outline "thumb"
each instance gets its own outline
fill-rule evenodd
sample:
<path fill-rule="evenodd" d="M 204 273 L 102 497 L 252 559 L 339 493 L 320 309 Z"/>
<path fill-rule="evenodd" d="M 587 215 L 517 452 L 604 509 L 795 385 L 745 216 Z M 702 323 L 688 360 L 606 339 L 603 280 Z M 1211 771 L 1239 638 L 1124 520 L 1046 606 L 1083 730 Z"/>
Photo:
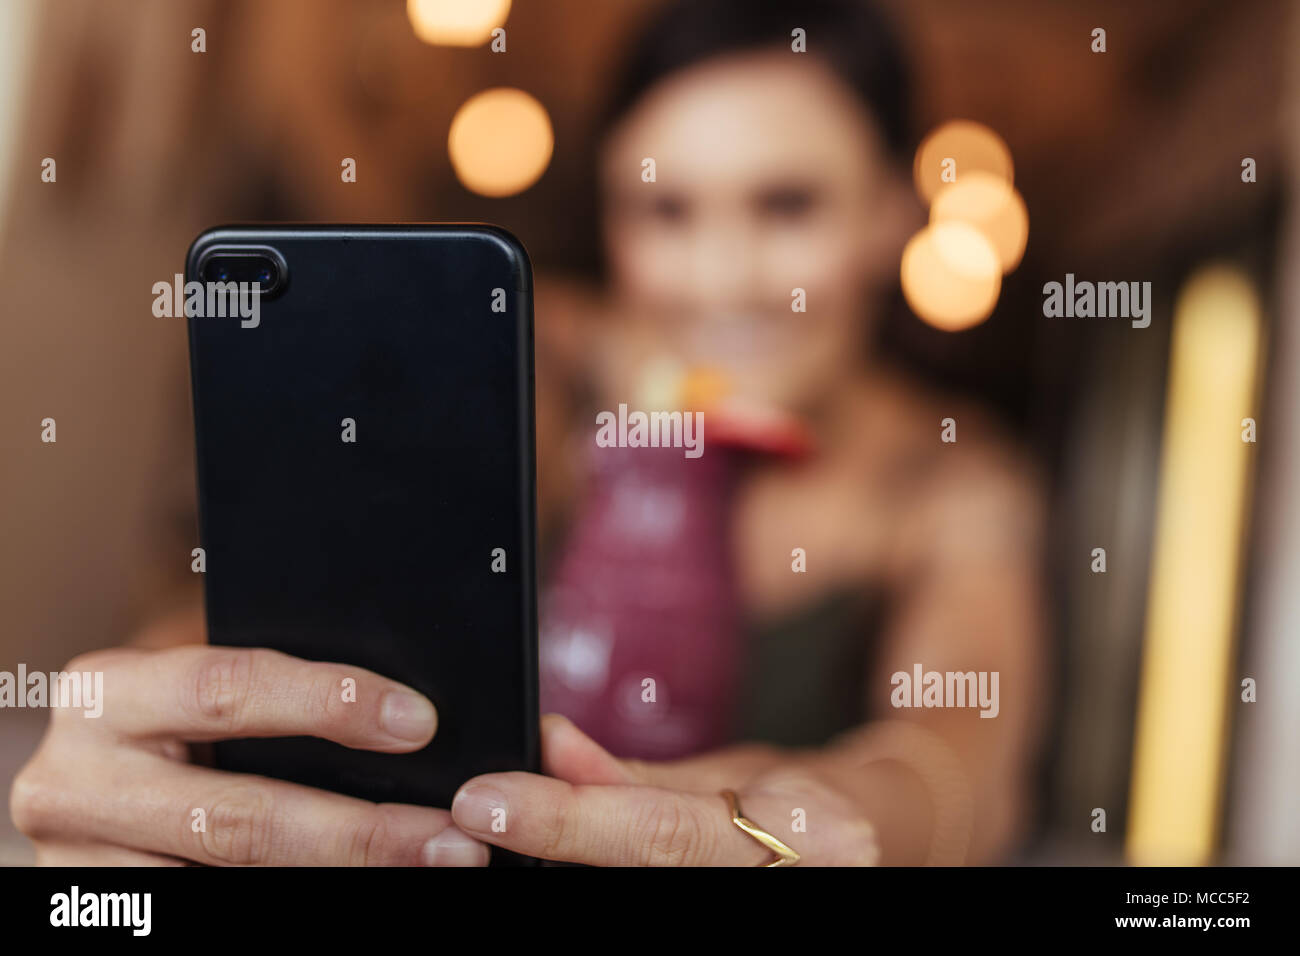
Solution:
<path fill-rule="evenodd" d="M 648 761 L 618 758 L 585 733 L 566 717 L 553 713 L 542 716 L 541 725 L 543 773 L 575 785 L 622 785 L 627 784 L 655 786 L 678 790 L 716 792 L 716 787 L 701 787 L 701 772 L 697 763 L 678 761 Z"/>
<path fill-rule="evenodd" d="M 581 730 L 567 718 L 557 714 L 546 714 L 541 719 L 541 741 L 543 772 L 547 775 L 577 785 L 604 785 L 637 784 L 646 782 L 633 766 L 620 760 Z"/>

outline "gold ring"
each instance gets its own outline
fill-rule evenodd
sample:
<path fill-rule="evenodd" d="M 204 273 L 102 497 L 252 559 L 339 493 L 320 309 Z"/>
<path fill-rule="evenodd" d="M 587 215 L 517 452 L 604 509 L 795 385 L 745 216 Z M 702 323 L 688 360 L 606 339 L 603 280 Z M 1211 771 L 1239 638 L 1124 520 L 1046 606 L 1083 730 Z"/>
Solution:
<path fill-rule="evenodd" d="M 800 854 L 770 833 L 743 816 L 736 793 L 731 790 L 724 790 L 720 793 L 727 801 L 732 821 L 736 826 L 776 855 L 771 861 L 758 865 L 766 867 L 793 866 L 800 862 Z"/>

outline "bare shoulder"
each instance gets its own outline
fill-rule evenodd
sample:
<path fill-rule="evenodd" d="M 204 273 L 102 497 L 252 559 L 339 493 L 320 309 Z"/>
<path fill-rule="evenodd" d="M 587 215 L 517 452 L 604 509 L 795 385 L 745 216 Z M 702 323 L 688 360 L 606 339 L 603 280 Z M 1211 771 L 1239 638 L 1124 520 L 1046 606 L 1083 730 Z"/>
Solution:
<path fill-rule="evenodd" d="M 894 518 L 890 564 L 896 573 L 911 573 L 919 564 L 951 559 L 1027 558 L 1040 547 L 1045 508 L 1044 483 L 1038 466 L 996 418 L 971 401 L 947 396 L 896 376 L 884 376 L 870 386 L 872 459 L 880 463 L 877 483 Z"/>

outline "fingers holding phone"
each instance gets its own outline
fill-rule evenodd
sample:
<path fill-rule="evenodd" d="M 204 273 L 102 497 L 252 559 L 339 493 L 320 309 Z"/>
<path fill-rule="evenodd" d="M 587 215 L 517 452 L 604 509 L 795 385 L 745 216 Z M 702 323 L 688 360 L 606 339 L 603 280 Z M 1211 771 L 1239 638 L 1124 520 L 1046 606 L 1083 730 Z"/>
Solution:
<path fill-rule="evenodd" d="M 412 689 L 360 668 L 299 660 L 278 652 L 258 649 L 187 646 L 161 650 L 115 649 L 77 657 L 64 670 L 102 674 L 106 697 L 101 716 L 91 719 L 75 708 L 56 709 L 40 748 L 15 779 L 9 803 L 16 826 L 37 845 L 38 862 L 62 865 L 398 865 L 487 865 L 488 847 L 458 830 L 445 810 L 394 803 L 375 803 L 266 777 L 231 773 L 189 763 L 190 743 L 249 737 L 319 737 L 355 749 L 401 754 L 422 749 L 436 733 L 437 715 L 432 704 Z"/>

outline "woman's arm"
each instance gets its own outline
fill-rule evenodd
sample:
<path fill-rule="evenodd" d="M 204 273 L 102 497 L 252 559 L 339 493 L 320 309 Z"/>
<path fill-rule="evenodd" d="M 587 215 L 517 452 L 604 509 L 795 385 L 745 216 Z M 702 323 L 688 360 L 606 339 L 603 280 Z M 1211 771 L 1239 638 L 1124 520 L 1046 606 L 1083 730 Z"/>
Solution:
<path fill-rule="evenodd" d="M 1007 473 L 969 473 L 965 469 L 949 477 L 917 519 L 930 526 L 908 529 L 914 540 L 926 542 L 905 564 L 879 667 L 869 679 L 868 696 L 873 711 L 890 724 L 850 735 L 814 759 L 822 774 L 855 798 L 879 829 L 886 863 L 920 863 L 926 861 L 936 826 L 945 845 L 939 860 L 954 863 L 963 828 L 969 829 L 965 863 L 986 863 L 997 859 L 1019 835 L 1031 802 L 1031 767 L 1046 691 L 1043 597 L 1039 575 L 1039 497 L 1028 479 Z M 923 672 L 986 674 L 991 706 L 894 708 L 892 675 L 902 672 L 911 681 L 918 665 Z"/>
<path fill-rule="evenodd" d="M 800 767 L 850 797 L 877 828 L 886 864 L 920 864 L 929 860 L 937 827 L 936 862 L 986 863 L 998 858 L 1016 838 L 1031 807 L 1031 765 L 1046 694 L 1045 627 L 1040 563 L 1043 519 L 1041 493 L 1032 472 L 1006 451 L 972 441 L 972 451 L 959 454 L 922 489 L 898 526 L 889 576 L 893 601 L 877 666 L 867 680 L 868 708 L 878 719 L 819 750 L 783 752 L 769 748 L 742 748 L 682 762 L 717 787 L 726 779 L 787 765 Z M 980 707 L 893 707 L 895 673 L 912 679 L 918 664 L 923 672 L 997 674 L 996 716 L 980 717 Z"/>

